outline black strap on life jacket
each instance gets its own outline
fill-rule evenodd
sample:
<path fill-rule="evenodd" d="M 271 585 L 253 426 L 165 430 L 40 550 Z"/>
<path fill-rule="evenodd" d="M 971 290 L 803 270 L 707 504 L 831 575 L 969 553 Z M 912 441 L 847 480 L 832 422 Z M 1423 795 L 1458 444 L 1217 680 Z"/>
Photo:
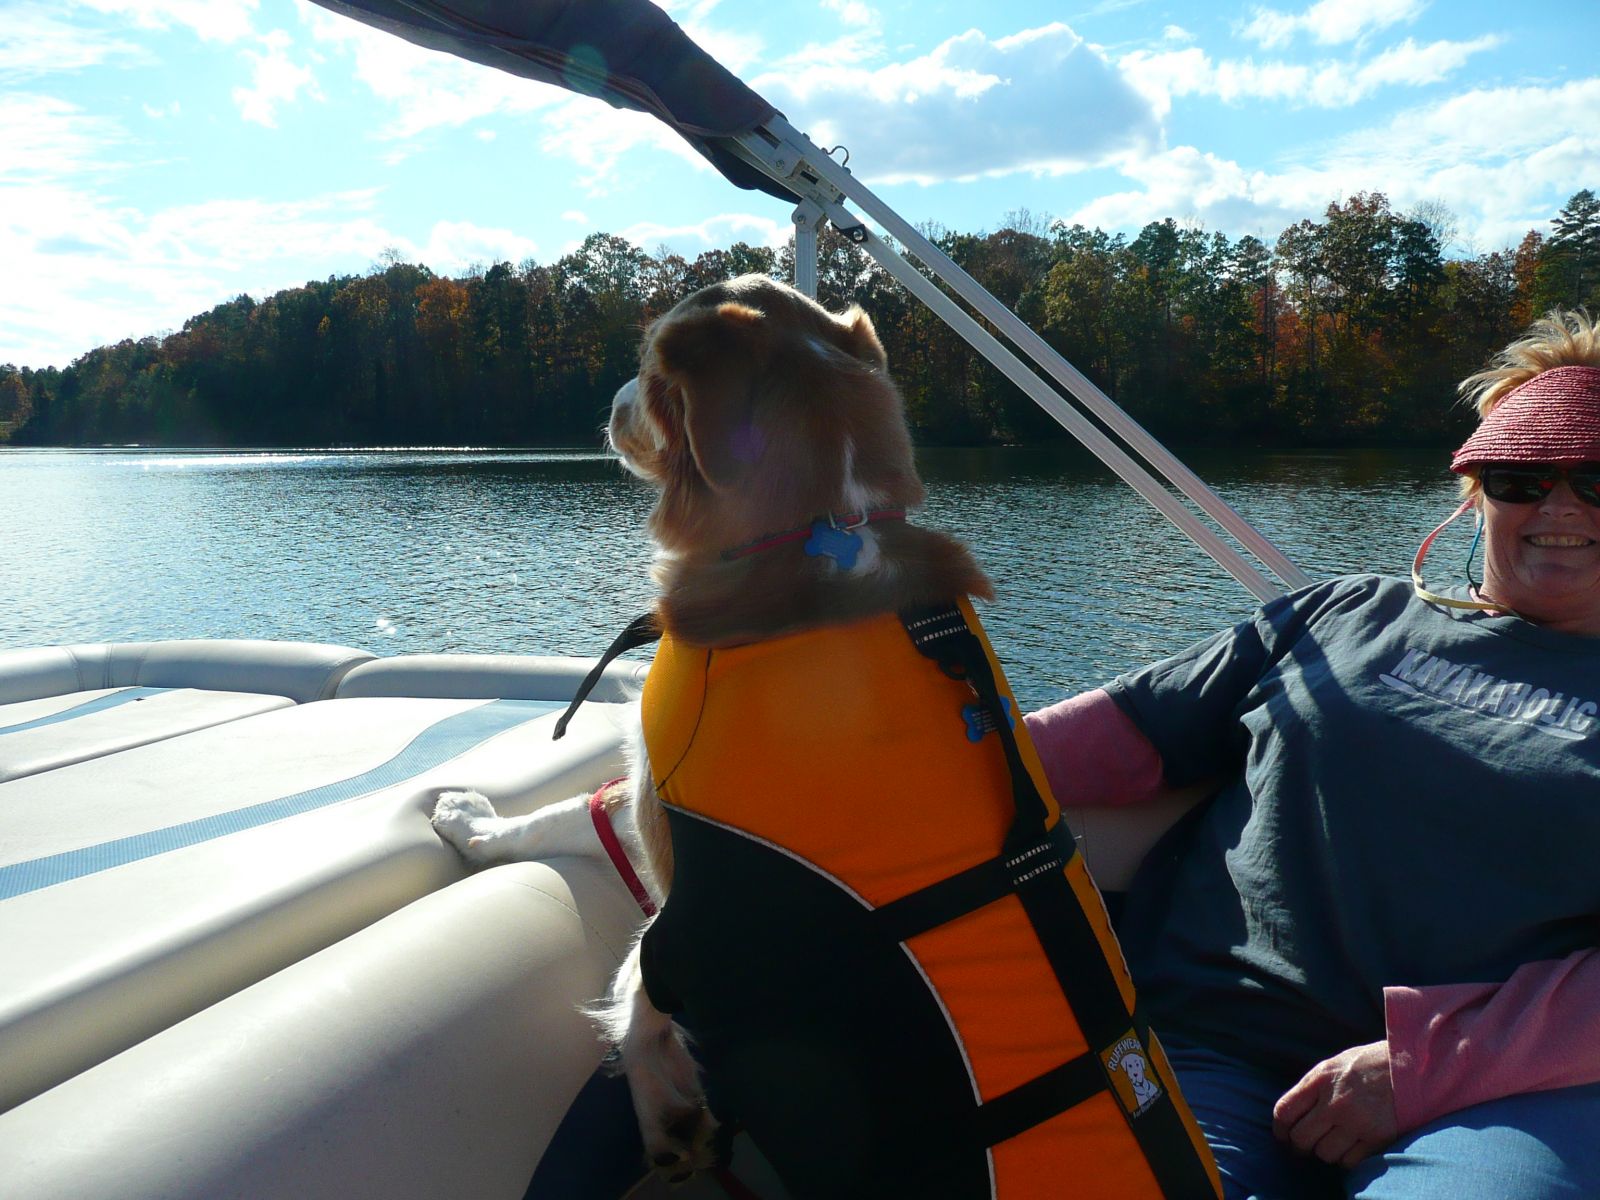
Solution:
<path fill-rule="evenodd" d="M 874 917 L 896 941 L 904 941 L 1011 894 L 1018 897 L 1090 1048 L 1084 1055 L 978 1107 L 974 1121 L 974 1136 L 987 1147 L 1014 1136 L 1114 1086 L 1102 1054 L 1133 1031 L 1147 1048 L 1151 1034 L 1141 1012 L 1125 1005 L 1115 963 L 1107 960 L 1094 926 L 1063 870 L 1079 852 L 1065 821 L 1052 814 L 1023 758 L 989 655 L 959 606 L 950 604 L 903 610 L 899 615 L 915 647 L 949 676 L 970 684 L 999 735 L 1009 773 L 1015 816 L 997 857 L 876 909 Z M 1172 1099 L 1173 1079 L 1162 1078 L 1162 1097 L 1136 1115 L 1122 1108 L 1164 1195 L 1172 1200 L 1208 1200 L 1216 1195 L 1207 1167 Z"/>
<path fill-rule="evenodd" d="M 552 740 L 562 739 L 573 716 L 599 681 L 607 666 L 626 651 L 658 641 L 663 634 L 655 613 L 647 613 L 631 622 L 605 651 L 581 682 L 568 707 L 556 723 Z"/>

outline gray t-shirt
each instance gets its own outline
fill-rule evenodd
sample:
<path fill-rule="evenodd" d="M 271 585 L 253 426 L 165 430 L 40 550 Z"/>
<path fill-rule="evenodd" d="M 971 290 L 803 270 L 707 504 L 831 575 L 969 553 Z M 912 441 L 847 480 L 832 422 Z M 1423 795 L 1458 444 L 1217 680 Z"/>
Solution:
<path fill-rule="evenodd" d="M 1317 584 L 1263 607 L 1254 619 L 1111 684 L 1108 691 L 1157 748 L 1171 786 L 1218 779 L 1220 794 L 1156 848 L 1131 890 L 1120 934 L 1154 1025 L 1252 1062 L 1291 1082 L 1321 1058 L 1384 1037 L 1382 987 L 1502 981 L 1521 963 L 1563 957 L 1600 939 L 1600 640 L 1556 633 L 1513 619 L 1424 604 L 1402 580 L 1356 575 Z"/>

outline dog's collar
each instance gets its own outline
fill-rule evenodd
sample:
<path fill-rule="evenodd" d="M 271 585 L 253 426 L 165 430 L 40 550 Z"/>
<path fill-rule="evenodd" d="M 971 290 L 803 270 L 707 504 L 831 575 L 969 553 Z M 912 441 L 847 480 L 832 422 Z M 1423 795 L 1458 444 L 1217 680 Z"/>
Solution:
<path fill-rule="evenodd" d="M 806 525 L 778 533 L 764 535 L 747 543 L 722 551 L 721 557 L 727 562 L 750 556 L 789 543 L 805 539 L 804 553 L 809 557 L 832 557 L 844 571 L 852 569 L 863 541 L 856 531 L 869 524 L 885 521 L 906 519 L 905 509 L 887 509 L 843 514 L 828 513 L 815 519 Z"/>

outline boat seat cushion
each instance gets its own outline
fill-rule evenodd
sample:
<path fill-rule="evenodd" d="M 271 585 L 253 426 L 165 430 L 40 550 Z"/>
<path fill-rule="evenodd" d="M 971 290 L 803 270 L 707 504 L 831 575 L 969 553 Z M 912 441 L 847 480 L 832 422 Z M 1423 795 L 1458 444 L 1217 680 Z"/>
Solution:
<path fill-rule="evenodd" d="M 373 660 L 354 667 L 339 680 L 338 697 L 415 696 L 450 698 L 497 698 L 547 700 L 570 698 L 595 660 L 531 656 L 454 654 L 418 654 Z M 621 662 L 610 664 L 589 696 L 597 702 L 623 702 L 638 697 L 649 664 Z"/>
<path fill-rule="evenodd" d="M 298 703 L 331 697 L 341 677 L 353 667 L 374 657 L 366 652 L 336 645 L 228 639 L 190 639 L 148 642 L 88 644 L 0 651 L 0 704 L 106 688 L 144 686 L 245 692 L 281 696 Z"/>
<path fill-rule="evenodd" d="M 346 671 L 373 656 L 350 648 L 323 644 L 199 639 L 151 642 L 79 645 L 0 651 L 0 783 L 292 704 L 330 697 Z"/>
<path fill-rule="evenodd" d="M 0 704 L 0 783 L 293 704 L 287 697 L 240 692 L 223 692 L 186 688 L 124 687 L 65 693 L 44 698 Z"/>
<path fill-rule="evenodd" d="M 603 1049 L 579 1006 L 602 995 L 640 919 L 639 908 L 608 863 L 559 859 L 496 868 L 437 891 L 0 1116 L 0 1171 L 8 1194 L 39 1200 L 210 1200 L 221 1195 L 329 1200 L 371 1195 L 400 1200 L 521 1195 L 547 1143 L 600 1061 Z"/>
<path fill-rule="evenodd" d="M 5 985 L 0 1001 L 0 1111 L 463 875 L 462 861 L 436 835 L 427 820 L 439 789 L 473 787 L 493 796 L 503 812 L 517 813 L 588 790 L 621 771 L 616 705 L 586 704 L 559 743 L 550 738 L 561 702 L 364 698 L 294 705 L 0 784 L 0 944 L 6 947 Z"/>

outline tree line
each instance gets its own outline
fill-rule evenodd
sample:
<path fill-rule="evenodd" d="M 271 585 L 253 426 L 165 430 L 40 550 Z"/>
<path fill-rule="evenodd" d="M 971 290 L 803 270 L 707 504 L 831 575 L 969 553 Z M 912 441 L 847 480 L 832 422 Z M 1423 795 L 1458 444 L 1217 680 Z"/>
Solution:
<path fill-rule="evenodd" d="M 1272 244 L 1248 235 L 1236 239 L 1166 218 L 1131 237 L 1016 213 L 998 231 L 972 235 L 929 226 L 928 237 L 1158 437 L 1171 440 L 1307 444 L 1450 442 L 1471 419 L 1453 402 L 1454 385 L 1550 307 L 1600 307 L 1600 200 L 1587 188 L 1573 196 L 1545 231 L 1531 230 L 1515 248 L 1447 258 L 1454 220 L 1440 204 L 1402 214 L 1381 193 L 1358 193 L 1282 231 Z M 634 373 L 640 329 L 696 288 L 750 271 L 791 278 L 793 251 L 740 244 L 687 259 L 664 249 L 652 254 L 615 235 L 598 233 L 552 264 L 503 262 L 450 279 L 388 253 L 368 274 L 332 277 L 257 300 L 245 294 L 189 319 L 180 331 L 93 349 L 64 369 L 0 366 L 0 441 L 18 445 L 555 445 L 593 442 L 616 388 Z M 914 434 L 923 444 L 1025 441 L 1062 436 L 1049 419 L 849 241 L 828 230 L 819 253 L 819 300 L 833 308 L 859 302 L 873 318 L 904 396 Z"/>

